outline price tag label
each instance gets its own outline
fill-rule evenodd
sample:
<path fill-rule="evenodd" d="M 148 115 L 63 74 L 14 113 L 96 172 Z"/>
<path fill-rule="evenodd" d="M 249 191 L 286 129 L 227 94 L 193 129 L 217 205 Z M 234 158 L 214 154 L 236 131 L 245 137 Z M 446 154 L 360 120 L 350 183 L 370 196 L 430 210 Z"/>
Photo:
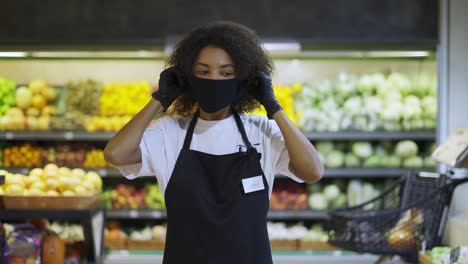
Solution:
<path fill-rule="evenodd" d="M 8 140 L 12 140 L 14 138 L 14 134 L 11 132 L 6 132 L 5 134 L 5 138 Z"/>
<path fill-rule="evenodd" d="M 103 169 L 99 169 L 97 172 L 101 177 L 105 177 L 108 176 L 107 170 Z"/>
<path fill-rule="evenodd" d="M 65 140 L 71 140 L 75 137 L 74 136 L 73 132 L 65 132 L 64 136 Z"/>
<path fill-rule="evenodd" d="M 139 214 L 138 211 L 134 210 L 130 210 L 132 211 L 129 211 L 129 217 L 132 218 L 138 218 Z"/>
<path fill-rule="evenodd" d="M 162 216 L 162 212 L 160 211 L 152 211 L 151 214 L 152 217 L 155 218 L 161 218 Z"/>

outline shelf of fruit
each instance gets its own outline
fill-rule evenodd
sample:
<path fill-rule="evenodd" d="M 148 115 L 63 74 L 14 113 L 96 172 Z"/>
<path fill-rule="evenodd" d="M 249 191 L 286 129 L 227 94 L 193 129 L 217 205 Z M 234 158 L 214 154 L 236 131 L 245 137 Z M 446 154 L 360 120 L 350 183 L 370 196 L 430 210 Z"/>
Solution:
<path fill-rule="evenodd" d="M 0 140 L 33 141 L 109 141 L 116 132 L 105 132 L 67 131 L 0 131 Z M 406 139 L 415 140 L 435 140 L 435 131 L 388 132 L 387 131 L 369 132 L 344 132 L 303 132 L 310 141 L 329 140 L 367 140 L 371 141 L 382 140 L 402 140 Z"/>
<path fill-rule="evenodd" d="M 28 141 L 108 141 L 116 132 L 97 132 L 75 131 L 5 131 L 2 132 L 0 132 L 0 140 L 5 140 Z"/>

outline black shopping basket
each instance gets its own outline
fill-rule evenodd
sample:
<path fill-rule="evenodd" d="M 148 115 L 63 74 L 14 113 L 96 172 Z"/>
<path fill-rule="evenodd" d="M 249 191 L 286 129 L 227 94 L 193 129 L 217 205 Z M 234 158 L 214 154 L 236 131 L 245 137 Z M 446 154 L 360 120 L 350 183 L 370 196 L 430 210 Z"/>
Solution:
<path fill-rule="evenodd" d="M 429 248 L 440 245 L 449 207 L 454 189 L 459 184 L 468 181 L 468 179 L 452 179 L 450 175 L 434 173 L 422 173 L 411 172 L 406 176 L 401 178 L 378 197 L 358 206 L 330 211 L 329 218 L 325 225 L 329 232 L 329 243 L 348 250 L 384 255 L 399 255 L 409 261 L 416 261 L 418 252 L 422 247 Z"/>

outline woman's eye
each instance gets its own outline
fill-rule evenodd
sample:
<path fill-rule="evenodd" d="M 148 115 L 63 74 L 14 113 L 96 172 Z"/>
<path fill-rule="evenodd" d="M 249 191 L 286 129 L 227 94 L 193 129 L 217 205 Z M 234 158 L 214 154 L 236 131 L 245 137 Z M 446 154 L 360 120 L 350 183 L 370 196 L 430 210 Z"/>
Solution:
<path fill-rule="evenodd" d="M 225 72 L 221 74 L 223 75 L 222 76 L 226 77 L 231 76 L 234 74 L 230 72 Z"/>
<path fill-rule="evenodd" d="M 208 74 L 208 71 L 198 71 L 198 74 L 203 75 Z"/>

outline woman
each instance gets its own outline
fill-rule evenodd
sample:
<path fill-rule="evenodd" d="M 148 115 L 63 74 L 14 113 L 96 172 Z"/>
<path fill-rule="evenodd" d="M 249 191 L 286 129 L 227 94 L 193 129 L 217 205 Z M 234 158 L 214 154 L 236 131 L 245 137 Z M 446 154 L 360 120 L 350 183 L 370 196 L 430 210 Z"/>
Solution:
<path fill-rule="evenodd" d="M 130 179 L 145 175 L 155 175 L 166 201 L 168 229 L 163 263 L 225 263 L 272 263 L 271 253 L 266 225 L 269 202 L 275 174 L 283 174 L 299 182 L 316 182 L 323 176 L 323 167 L 315 149 L 308 139 L 294 126 L 282 109 L 273 92 L 271 79 L 272 63 L 261 47 L 259 39 L 252 30 L 238 24 L 227 22 L 217 22 L 194 30 L 178 44 L 167 63 L 169 67 L 160 74 L 159 89 L 143 110 L 139 113 L 109 141 L 104 152 L 106 160 L 118 166 L 124 176 Z M 241 114 L 257 108 L 261 102 L 271 119 Z M 150 122 L 159 113 L 166 112 L 171 105 L 174 112 L 178 114 L 177 118 L 163 117 L 147 128 Z"/>

